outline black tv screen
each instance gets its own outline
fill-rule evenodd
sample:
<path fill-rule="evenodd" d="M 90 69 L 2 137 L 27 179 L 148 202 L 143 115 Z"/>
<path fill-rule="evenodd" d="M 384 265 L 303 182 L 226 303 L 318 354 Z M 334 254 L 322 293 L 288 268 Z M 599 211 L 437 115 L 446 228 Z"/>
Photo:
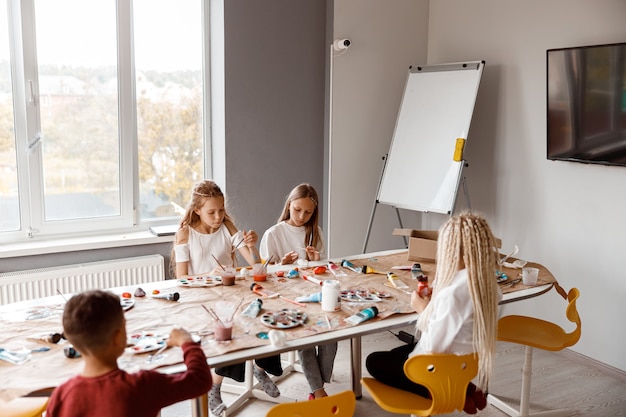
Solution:
<path fill-rule="evenodd" d="M 547 49 L 547 158 L 551 160 L 562 160 L 610 165 L 626 166 L 626 43 L 622 43 L 555 49 Z"/>

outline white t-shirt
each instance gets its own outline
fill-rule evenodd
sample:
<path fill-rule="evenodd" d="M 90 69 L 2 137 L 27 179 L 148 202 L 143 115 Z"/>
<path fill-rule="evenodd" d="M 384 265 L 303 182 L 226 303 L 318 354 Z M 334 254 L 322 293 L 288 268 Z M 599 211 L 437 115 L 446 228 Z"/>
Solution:
<path fill-rule="evenodd" d="M 189 262 L 188 267 L 188 275 L 194 275 L 201 274 L 210 272 L 219 266 L 213 257 L 217 258 L 222 266 L 233 266 L 233 260 L 231 252 L 234 245 L 240 242 L 243 237 L 243 232 L 239 231 L 231 236 L 226 226 L 223 223 L 216 232 L 208 234 L 201 233 L 190 227 L 189 226 L 188 241 L 186 244 L 180 244 L 175 246 L 176 262 Z"/>
<path fill-rule="evenodd" d="M 439 290 L 437 297 L 432 299 L 432 310 L 426 331 L 422 332 L 419 342 L 415 347 L 410 356 L 427 353 L 440 353 L 467 354 L 474 352 L 473 339 L 473 304 L 468 285 L 468 271 L 464 269 L 457 272 L 450 286 Z"/>
<path fill-rule="evenodd" d="M 263 259 L 268 259 L 270 255 L 273 255 L 273 262 L 279 263 L 283 256 L 289 252 L 294 251 L 299 254 L 300 259 L 306 259 L 306 253 L 304 249 L 309 244 L 305 244 L 306 229 L 304 225 L 299 227 L 289 225 L 285 220 L 267 229 L 260 242 L 260 254 Z M 320 252 L 320 259 L 325 259 L 323 252 L 324 246 L 321 228 L 317 227 L 320 238 L 316 249 Z"/>

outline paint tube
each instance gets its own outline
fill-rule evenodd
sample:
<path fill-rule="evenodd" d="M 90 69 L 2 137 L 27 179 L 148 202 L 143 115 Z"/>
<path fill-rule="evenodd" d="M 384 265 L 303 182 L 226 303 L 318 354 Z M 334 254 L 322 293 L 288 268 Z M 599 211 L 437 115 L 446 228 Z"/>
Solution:
<path fill-rule="evenodd" d="M 356 267 L 353 263 L 345 259 L 341 261 L 341 266 L 350 270 L 357 273 L 361 273 L 362 272 L 362 268 L 360 268 Z"/>
<path fill-rule="evenodd" d="M 294 301 L 301 302 L 321 302 L 322 298 L 322 293 L 321 291 L 319 292 L 310 294 L 297 297 Z"/>
<path fill-rule="evenodd" d="M 398 278 L 398 276 L 391 272 L 387 273 L 387 278 L 392 287 L 398 289 L 405 289 L 409 288 L 405 283 Z"/>
<path fill-rule="evenodd" d="M 345 319 L 345 321 L 351 324 L 356 325 L 363 322 L 368 320 L 374 317 L 378 314 L 378 309 L 374 306 L 365 309 Z"/>
<path fill-rule="evenodd" d="M 333 275 L 337 277 L 338 276 L 347 276 L 347 275 L 339 266 L 334 263 L 330 261 L 328 263 L 328 268 Z"/>
<path fill-rule="evenodd" d="M 253 318 L 257 317 L 261 309 L 263 303 L 261 299 L 258 298 L 254 300 L 242 311 L 241 315 L 248 317 Z"/>

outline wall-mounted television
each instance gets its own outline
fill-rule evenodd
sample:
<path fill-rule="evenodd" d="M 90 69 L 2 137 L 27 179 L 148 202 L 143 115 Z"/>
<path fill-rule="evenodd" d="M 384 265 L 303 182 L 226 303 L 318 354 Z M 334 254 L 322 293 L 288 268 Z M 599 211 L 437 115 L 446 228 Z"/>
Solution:
<path fill-rule="evenodd" d="M 611 44 L 551 49 L 547 50 L 547 158 L 551 160 L 561 160 L 610 165 L 626 166 L 626 42 Z"/>

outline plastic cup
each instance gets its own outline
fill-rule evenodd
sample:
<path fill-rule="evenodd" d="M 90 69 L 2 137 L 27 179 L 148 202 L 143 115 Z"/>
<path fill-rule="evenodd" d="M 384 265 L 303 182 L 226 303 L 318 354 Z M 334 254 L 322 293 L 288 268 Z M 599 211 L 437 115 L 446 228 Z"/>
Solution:
<path fill-rule="evenodd" d="M 227 341 L 232 339 L 232 321 L 226 321 L 222 320 L 221 323 L 217 321 L 215 322 L 214 333 L 214 337 L 216 341 Z"/>
<path fill-rule="evenodd" d="M 221 275 L 222 285 L 227 286 L 231 286 L 235 284 L 235 275 L 233 274 L 223 274 Z"/>
<path fill-rule="evenodd" d="M 533 286 L 537 285 L 538 273 L 539 272 L 538 268 L 530 267 L 524 267 L 522 270 L 522 281 L 524 285 Z"/>
<path fill-rule="evenodd" d="M 258 263 L 253 265 L 253 278 L 255 282 L 263 282 L 267 280 L 267 270 L 265 265 Z"/>
<path fill-rule="evenodd" d="M 227 267 L 225 271 L 221 272 L 220 275 L 222 283 L 222 285 L 227 286 L 231 286 L 235 284 L 235 276 L 236 270 L 233 268 Z"/>

